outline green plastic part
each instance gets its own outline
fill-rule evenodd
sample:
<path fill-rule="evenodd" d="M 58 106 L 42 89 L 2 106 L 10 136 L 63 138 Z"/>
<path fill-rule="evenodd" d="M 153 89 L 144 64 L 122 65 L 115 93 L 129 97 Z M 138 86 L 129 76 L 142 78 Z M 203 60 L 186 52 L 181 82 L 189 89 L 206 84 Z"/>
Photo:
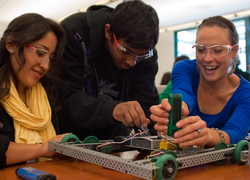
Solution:
<path fill-rule="evenodd" d="M 95 136 L 87 136 L 83 141 L 82 143 L 84 144 L 85 143 L 99 143 L 99 139 Z"/>
<path fill-rule="evenodd" d="M 241 152 L 242 150 L 246 150 L 250 149 L 248 147 L 248 142 L 246 140 L 242 140 L 238 142 L 235 148 L 234 153 L 235 158 L 237 163 L 241 165 L 243 165 L 247 163 L 247 159 L 246 161 L 242 161 L 241 158 Z"/>
<path fill-rule="evenodd" d="M 165 154 L 169 154 L 176 158 L 177 158 L 177 156 L 176 152 L 175 152 L 172 150 L 167 150 L 163 153 Z"/>
<path fill-rule="evenodd" d="M 69 142 L 73 142 L 75 144 L 81 143 L 80 142 L 79 138 L 75 135 L 73 134 L 68 134 L 64 136 L 61 141 L 63 143 Z"/>
<path fill-rule="evenodd" d="M 181 119 L 182 119 L 182 95 L 180 94 L 169 94 L 168 99 L 169 102 L 172 108 L 170 112 L 169 111 L 169 116 L 168 131 L 168 135 L 171 136 L 178 130 L 180 129 L 176 127 L 176 123 Z"/>
<path fill-rule="evenodd" d="M 178 167 L 176 159 L 173 155 L 169 154 L 162 154 L 157 160 L 155 164 L 155 166 L 159 167 L 160 168 L 156 169 L 156 180 L 173 180 L 175 177 L 177 173 Z"/>
<path fill-rule="evenodd" d="M 216 143 L 215 150 L 226 149 L 228 147 L 226 143 L 222 142 L 219 142 L 217 145 Z M 226 159 L 221 160 L 217 161 L 217 164 L 221 165 L 226 164 L 224 163 L 228 160 Z"/>

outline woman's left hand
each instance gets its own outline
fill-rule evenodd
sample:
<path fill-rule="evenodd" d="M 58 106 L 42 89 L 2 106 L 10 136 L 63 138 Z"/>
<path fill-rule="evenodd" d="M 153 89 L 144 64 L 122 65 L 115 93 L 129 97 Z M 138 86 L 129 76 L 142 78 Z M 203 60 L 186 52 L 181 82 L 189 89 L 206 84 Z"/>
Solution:
<path fill-rule="evenodd" d="M 51 157 L 57 153 L 53 151 L 50 151 L 48 148 L 48 142 L 43 143 L 41 144 L 42 146 L 42 152 L 43 152 L 42 156 L 45 157 Z M 60 134 L 62 135 L 57 135 L 49 140 L 50 141 L 56 141 L 60 142 L 66 134 Z"/>

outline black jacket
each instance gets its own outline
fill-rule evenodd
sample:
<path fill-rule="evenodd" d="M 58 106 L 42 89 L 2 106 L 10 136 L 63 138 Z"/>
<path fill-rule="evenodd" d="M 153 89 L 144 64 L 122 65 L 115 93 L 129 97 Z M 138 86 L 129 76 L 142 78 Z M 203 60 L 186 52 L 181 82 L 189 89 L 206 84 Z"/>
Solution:
<path fill-rule="evenodd" d="M 5 110 L 0 109 L 0 169 L 4 167 L 5 167 L 6 163 L 6 156 L 5 154 L 8 148 L 9 144 L 10 141 L 14 141 L 14 130 L 13 121 L 11 117 L 9 116 Z"/>
<path fill-rule="evenodd" d="M 239 65 L 237 65 L 234 72 L 236 74 L 243 76 L 246 80 L 250 81 L 250 73 L 247 71 L 243 71 L 237 66 Z"/>
<path fill-rule="evenodd" d="M 72 83 L 72 87 L 85 92 L 81 101 L 76 96 L 74 101 L 69 102 L 67 107 L 70 109 L 78 108 L 79 112 L 76 114 L 70 110 L 65 115 L 72 127 L 63 131 L 70 131 L 76 134 L 82 138 L 84 138 L 86 132 L 91 132 L 91 128 L 96 128 L 97 131 L 103 135 L 107 133 L 106 129 L 113 125 L 115 121 L 112 117 L 112 112 L 114 108 L 119 102 L 135 100 L 139 102 L 144 110 L 148 119 L 150 114 L 149 110 L 150 106 L 157 104 L 159 99 L 157 90 L 154 83 L 156 74 L 158 70 L 157 53 L 155 49 L 153 57 L 139 63 L 134 67 L 128 70 L 121 70 L 116 68 L 108 51 L 106 51 L 104 44 L 105 44 L 104 27 L 110 13 L 114 9 L 104 6 L 92 6 L 87 11 L 87 13 L 77 13 L 70 16 L 61 22 L 67 33 L 68 40 L 65 51 L 63 62 L 65 70 L 65 79 Z M 153 122 L 149 128 L 153 130 Z M 82 105 L 83 103 L 85 106 L 79 106 L 78 103 Z"/>

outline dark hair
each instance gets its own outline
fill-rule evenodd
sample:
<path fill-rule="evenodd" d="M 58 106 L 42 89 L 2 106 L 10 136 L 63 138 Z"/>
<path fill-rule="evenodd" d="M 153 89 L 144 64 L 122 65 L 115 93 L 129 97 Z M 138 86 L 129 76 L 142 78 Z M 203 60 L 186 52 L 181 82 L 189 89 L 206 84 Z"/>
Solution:
<path fill-rule="evenodd" d="M 186 59 L 191 59 L 189 57 L 185 55 L 180 55 L 182 56 L 177 56 L 175 59 L 174 64 L 178 62 L 179 61 Z"/>
<path fill-rule="evenodd" d="M 107 22 L 111 27 L 110 31 L 116 35 L 117 39 L 123 39 L 127 44 L 133 48 L 148 49 L 152 49 L 157 44 L 159 35 L 159 21 L 157 13 L 154 8 L 138 0 L 132 1 L 126 1 L 119 4 L 111 13 Z"/>
<path fill-rule="evenodd" d="M 206 19 L 204 19 L 200 25 L 199 24 L 198 30 L 204 27 L 212 27 L 216 26 L 222 28 L 228 29 L 229 31 L 229 38 L 231 45 L 238 44 L 239 39 L 238 34 L 236 28 L 233 23 L 229 20 L 221 16 L 213 16 L 215 17 L 210 17 Z"/>
<path fill-rule="evenodd" d="M 41 82 L 45 89 L 47 94 L 53 111 L 58 109 L 56 101 L 58 100 L 56 97 L 58 89 L 54 83 L 53 84 L 52 78 L 59 76 L 61 72 L 61 60 L 64 49 L 65 43 L 65 33 L 63 27 L 54 21 L 35 13 L 28 13 L 20 16 L 11 21 L 7 28 L 4 32 L 0 42 L 0 99 L 4 97 L 9 94 L 10 84 L 10 78 L 12 77 L 14 82 L 17 82 L 16 76 L 13 69 L 11 64 L 9 51 L 6 48 L 6 44 L 9 43 L 13 44 L 15 47 L 15 53 L 16 59 L 20 59 L 20 69 L 25 65 L 25 59 L 23 53 L 23 49 L 25 45 L 31 42 L 39 40 L 45 36 L 48 32 L 52 32 L 57 36 L 57 41 L 55 63 L 51 63 L 50 70 L 45 76 L 41 78 Z M 53 116 L 56 114 L 52 112 Z"/>
<path fill-rule="evenodd" d="M 171 79 L 171 72 L 165 72 L 162 77 L 161 84 L 161 85 L 165 85 L 168 84 L 168 83 Z M 174 63 L 172 64 L 174 65 L 178 62 L 185 59 L 191 59 L 189 57 L 185 55 L 180 55 L 182 56 L 177 56 L 175 59 Z"/>

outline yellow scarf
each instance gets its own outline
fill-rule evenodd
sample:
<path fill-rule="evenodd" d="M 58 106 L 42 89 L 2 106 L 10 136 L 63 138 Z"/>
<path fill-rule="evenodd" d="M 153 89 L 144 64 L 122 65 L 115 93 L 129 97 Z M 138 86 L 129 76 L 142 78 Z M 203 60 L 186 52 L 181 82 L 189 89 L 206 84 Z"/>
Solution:
<path fill-rule="evenodd" d="M 56 135 L 54 128 L 51 121 L 51 110 L 49 102 L 47 98 L 47 95 L 43 87 L 40 82 L 32 88 L 27 88 L 26 93 L 26 99 L 28 107 L 25 104 L 20 98 L 15 86 L 13 82 L 11 81 L 9 98 L 8 96 L 1 101 L 5 109 L 9 115 L 13 118 L 15 131 L 15 142 L 20 143 L 26 143 L 31 144 L 42 143 L 47 141 Z"/>

